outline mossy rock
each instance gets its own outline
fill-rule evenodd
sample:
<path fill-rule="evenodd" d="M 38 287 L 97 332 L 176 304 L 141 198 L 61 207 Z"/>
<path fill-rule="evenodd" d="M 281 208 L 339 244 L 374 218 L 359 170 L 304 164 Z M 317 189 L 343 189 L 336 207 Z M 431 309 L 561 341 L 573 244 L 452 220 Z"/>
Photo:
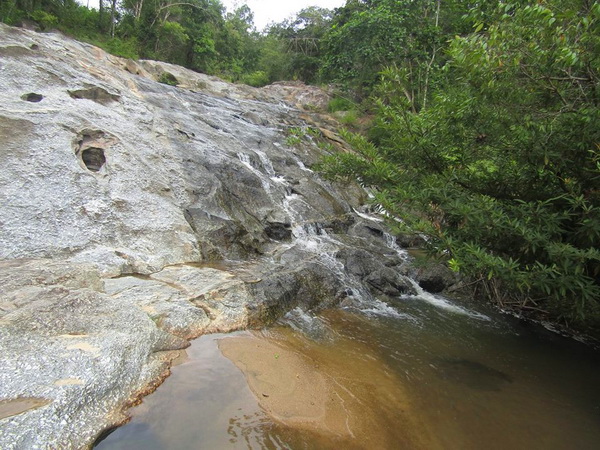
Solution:
<path fill-rule="evenodd" d="M 159 77 L 157 81 L 160 83 L 165 84 L 172 86 L 177 86 L 179 83 L 176 77 L 172 74 L 168 72 L 163 72 Z"/>

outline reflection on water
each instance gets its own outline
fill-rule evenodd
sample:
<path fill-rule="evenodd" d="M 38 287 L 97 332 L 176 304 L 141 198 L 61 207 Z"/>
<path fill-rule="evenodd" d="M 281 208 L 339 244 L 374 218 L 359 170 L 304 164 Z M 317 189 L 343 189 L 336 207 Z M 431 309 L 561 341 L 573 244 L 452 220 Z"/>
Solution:
<path fill-rule="evenodd" d="M 262 429 L 271 425 L 262 413 L 239 371 L 219 352 L 216 341 L 221 335 L 207 335 L 195 340 L 192 346 L 187 349 L 188 359 L 172 369 L 172 376 L 154 394 L 145 398 L 142 404 L 132 409 L 133 417 L 131 422 L 115 431 L 98 444 L 97 448 L 139 450 L 165 449 L 224 448 L 263 448 Z"/>
<path fill-rule="evenodd" d="M 512 383 L 512 378 L 504 373 L 484 365 L 478 362 L 464 359 L 445 358 L 441 358 L 434 364 L 439 370 L 439 374 L 442 378 L 464 384 L 474 389 L 500 391 L 505 383 Z"/>
<path fill-rule="evenodd" d="M 360 417 L 366 426 L 352 438 L 322 434 L 318 429 L 276 422 L 259 405 L 240 370 L 219 351 L 217 341 L 222 335 L 200 337 L 188 350 L 189 360 L 173 369 L 173 375 L 138 407 L 134 409 L 131 423 L 117 430 L 97 446 L 103 449 L 177 449 L 260 448 L 277 449 L 376 448 L 412 448 L 398 444 L 395 437 L 411 430 L 398 430 L 403 426 L 413 427 L 416 434 L 429 434 L 430 448 L 461 449 L 597 449 L 600 442 L 600 359 L 597 353 L 582 345 L 529 325 L 468 305 L 460 305 L 461 309 L 472 310 L 478 314 L 463 314 L 412 298 L 404 298 L 390 304 L 390 315 L 339 309 L 324 311 L 316 316 L 296 310 L 278 325 L 253 335 L 255 339 L 277 345 L 311 362 L 313 369 L 334 381 L 361 405 Z M 491 319 L 479 320 L 479 314 Z M 369 429 L 378 435 L 369 437 Z"/>

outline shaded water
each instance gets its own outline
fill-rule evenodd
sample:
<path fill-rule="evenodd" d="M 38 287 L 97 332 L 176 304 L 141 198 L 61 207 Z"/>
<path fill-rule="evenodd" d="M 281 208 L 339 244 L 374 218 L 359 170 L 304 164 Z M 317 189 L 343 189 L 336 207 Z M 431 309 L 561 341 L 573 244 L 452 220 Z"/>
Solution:
<path fill-rule="evenodd" d="M 131 423 L 117 430 L 97 446 L 102 449 L 328 448 L 594 449 L 600 446 L 600 359 L 597 353 L 578 343 L 488 311 L 474 312 L 472 305 L 455 305 L 441 298 L 406 297 L 391 304 L 388 310 L 327 310 L 314 317 L 296 309 L 277 325 L 249 336 L 258 344 L 275 345 L 279 350 L 253 368 L 247 352 L 233 361 L 245 371 L 246 378 L 232 362 L 221 354 L 217 342 L 229 337 L 218 335 L 200 337 L 188 350 L 189 360 L 173 369 L 173 375 L 138 407 L 134 409 Z M 331 428 L 303 424 L 288 413 L 277 415 L 278 411 L 292 411 L 293 402 L 302 403 L 302 396 L 281 397 L 283 410 L 264 402 L 285 393 L 293 377 L 285 372 L 287 354 L 293 356 L 304 369 L 296 377 L 312 372 L 322 375 L 328 393 L 339 396 L 340 412 L 331 407 Z M 349 433 L 335 431 L 336 414 L 344 415 Z M 248 386 L 247 380 L 263 389 L 256 398 Z M 285 379 L 276 380 L 278 372 Z M 251 333 L 236 333 L 243 337 Z"/>

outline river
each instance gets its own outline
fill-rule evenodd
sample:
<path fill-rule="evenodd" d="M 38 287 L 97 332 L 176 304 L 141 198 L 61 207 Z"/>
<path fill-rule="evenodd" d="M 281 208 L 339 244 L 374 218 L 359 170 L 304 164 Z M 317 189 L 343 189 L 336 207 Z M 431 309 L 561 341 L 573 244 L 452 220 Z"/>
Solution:
<path fill-rule="evenodd" d="M 600 443 L 600 354 L 585 345 L 471 302 L 456 303 L 439 296 L 423 295 L 400 297 L 387 306 L 330 309 L 312 314 L 296 309 L 270 328 L 222 335 L 205 335 L 193 342 L 185 359 L 159 389 L 130 411 L 133 419 L 97 444 L 98 449 L 175 449 L 268 448 L 313 449 L 354 448 L 533 449 L 596 449 Z"/>

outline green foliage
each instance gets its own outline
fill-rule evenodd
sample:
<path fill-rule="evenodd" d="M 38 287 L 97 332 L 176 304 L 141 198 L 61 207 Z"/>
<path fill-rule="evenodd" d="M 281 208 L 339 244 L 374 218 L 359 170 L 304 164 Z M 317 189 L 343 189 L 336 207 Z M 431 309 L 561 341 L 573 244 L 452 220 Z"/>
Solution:
<path fill-rule="evenodd" d="M 186 44 L 191 40 L 185 29 L 180 23 L 169 21 L 164 21 L 157 30 L 157 39 L 154 51 L 157 59 L 177 64 L 185 64 L 186 55 L 181 52 L 181 49 L 186 47 Z M 196 43 L 194 43 L 194 51 L 196 51 Z M 208 41 L 208 47 L 212 43 Z"/>
<path fill-rule="evenodd" d="M 288 147 L 294 147 L 298 145 L 302 142 L 302 138 L 298 136 L 292 135 L 291 135 L 286 138 L 285 142 Z"/>
<path fill-rule="evenodd" d="M 280 56 L 273 61 L 263 60 L 270 68 L 266 72 L 281 74 L 279 79 L 298 79 L 311 83 L 317 82 L 319 78 L 319 69 L 322 63 L 322 48 L 321 44 L 323 37 L 328 31 L 332 15 L 330 10 L 317 7 L 310 7 L 302 10 L 293 18 L 272 26 L 268 31 L 271 46 L 275 45 Z"/>
<path fill-rule="evenodd" d="M 487 0 L 476 2 L 477 14 L 468 10 L 474 3 L 457 0 L 442 1 L 436 0 L 348 0 L 346 5 L 335 12 L 330 30 L 323 36 L 320 79 L 339 83 L 364 98 L 368 97 L 379 80 L 379 73 L 387 67 L 394 66 L 402 79 L 403 93 L 409 100 L 413 109 L 417 110 L 425 106 L 431 87 L 437 83 L 438 68 L 445 63 L 447 42 L 455 36 L 469 32 L 472 24 L 484 17 L 492 17 L 491 10 L 498 3 Z"/>
<path fill-rule="evenodd" d="M 15 0 L 7 0 L 0 2 L 0 21 L 9 25 L 14 25 L 21 21 L 26 15 L 26 13 L 18 7 Z"/>
<path fill-rule="evenodd" d="M 37 22 L 40 26 L 42 30 L 46 30 L 54 28 L 58 25 L 58 19 L 57 17 L 42 10 L 34 10 L 30 15 L 31 19 Z"/>
<path fill-rule="evenodd" d="M 349 127 L 355 127 L 358 123 L 359 116 L 358 112 L 354 110 L 349 110 L 351 111 L 345 111 L 340 117 L 340 122 L 345 125 Z"/>
<path fill-rule="evenodd" d="M 387 65 L 395 63 L 405 66 L 415 78 L 423 78 L 434 48 L 440 43 L 440 27 L 435 25 L 438 20 L 437 9 L 440 3 L 433 0 L 424 0 L 416 2 L 409 0 L 377 0 L 369 2 L 349 1 L 342 12 L 338 13 L 331 28 L 324 39 L 325 56 L 321 72 L 325 78 L 335 80 L 355 89 L 368 91 L 378 78 L 378 72 Z"/>
<path fill-rule="evenodd" d="M 355 102 L 352 101 L 347 98 L 343 97 L 335 97 L 328 103 L 328 111 L 332 113 L 339 111 L 348 111 L 354 109 L 356 106 Z"/>
<path fill-rule="evenodd" d="M 303 138 L 306 134 L 302 128 L 298 127 L 293 127 L 288 130 L 288 135 L 285 142 L 287 146 L 292 147 L 299 145 L 302 141 Z"/>
<path fill-rule="evenodd" d="M 138 44 L 137 40 L 135 38 L 125 39 L 117 38 L 113 38 L 106 41 L 101 41 L 96 44 L 111 54 L 118 56 L 131 59 L 138 59 L 139 57 L 137 52 Z"/>
<path fill-rule="evenodd" d="M 267 74 L 270 82 L 292 78 L 287 76 L 290 72 L 290 59 L 283 41 L 273 34 L 269 34 L 258 38 L 260 49 L 256 64 L 259 69 Z"/>
<path fill-rule="evenodd" d="M 322 133 L 320 129 L 312 127 L 306 127 L 306 134 L 311 137 L 316 138 L 318 138 L 322 136 Z"/>
<path fill-rule="evenodd" d="M 258 71 L 242 76 L 241 82 L 248 85 L 256 87 L 261 87 L 269 84 L 269 77 L 267 73 L 263 71 Z"/>
<path fill-rule="evenodd" d="M 177 78 L 172 74 L 168 72 L 163 72 L 159 77 L 157 81 L 161 83 L 166 84 L 171 86 L 175 86 L 179 83 L 178 82 Z"/>
<path fill-rule="evenodd" d="M 315 143 L 316 141 L 317 145 L 321 142 L 322 135 L 322 131 L 317 128 L 309 127 L 292 127 L 287 130 L 288 136 L 285 143 L 289 146 L 294 146 L 300 144 L 304 140 Z"/>
<path fill-rule="evenodd" d="M 328 160 L 327 171 L 332 174 L 358 177 L 363 184 L 376 188 L 375 201 L 404 222 L 402 226 L 428 235 L 433 249 L 449 257 L 452 268 L 478 281 L 479 291 L 507 306 L 544 312 L 575 325 L 600 329 L 600 172 L 599 167 L 600 119 L 598 86 L 600 62 L 600 5 L 573 0 L 567 4 L 549 3 L 500 4 L 493 23 L 476 22 L 473 33 L 454 39 L 449 48 L 450 61 L 436 74 L 438 81 L 426 104 L 414 108 L 414 98 L 407 93 L 406 72 L 402 67 L 388 66 L 375 90 L 378 109 L 376 145 L 363 137 L 347 136 L 358 153 L 333 155 Z"/>

